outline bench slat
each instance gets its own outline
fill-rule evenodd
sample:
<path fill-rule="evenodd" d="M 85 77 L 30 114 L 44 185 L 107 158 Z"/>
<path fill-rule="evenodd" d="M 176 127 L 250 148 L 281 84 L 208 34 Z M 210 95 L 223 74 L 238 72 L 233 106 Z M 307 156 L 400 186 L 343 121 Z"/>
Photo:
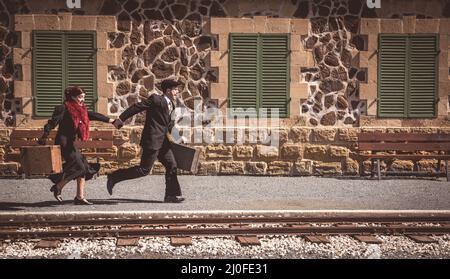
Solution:
<path fill-rule="evenodd" d="M 110 153 L 96 152 L 81 152 L 83 155 L 89 158 L 98 158 L 111 159 L 115 157 L 115 154 Z M 7 160 L 9 161 L 20 162 L 20 153 L 11 153 L 7 154 Z"/>
<path fill-rule="evenodd" d="M 422 134 L 400 133 L 359 133 L 358 136 L 358 142 L 379 142 L 383 141 L 388 142 L 406 142 L 404 141 L 411 142 L 450 142 L 450 135 L 442 134 Z"/>
<path fill-rule="evenodd" d="M 402 160 L 402 159 L 409 160 L 432 159 L 450 160 L 450 155 L 405 155 L 401 154 L 397 155 L 388 154 L 390 155 L 380 154 L 381 155 L 374 154 L 370 154 L 368 155 L 360 155 L 361 157 L 366 158 L 385 159 L 390 159 L 394 158 Z"/>
<path fill-rule="evenodd" d="M 78 141 L 75 142 L 75 146 L 79 148 L 112 148 L 113 146 L 113 141 L 103 140 L 101 141 L 88 141 L 84 142 Z M 12 139 L 10 142 L 11 147 L 14 148 L 19 148 L 25 146 L 37 146 L 39 145 L 37 141 L 38 140 L 24 140 Z M 46 143 L 50 145 L 55 143 L 52 139 L 48 139 Z"/>
<path fill-rule="evenodd" d="M 43 130 L 13 130 L 10 136 L 11 139 L 22 138 L 38 138 L 42 136 L 43 132 Z M 53 137 L 53 139 L 56 135 L 56 131 L 51 131 L 48 138 Z"/>
<path fill-rule="evenodd" d="M 412 143 L 408 144 L 404 143 L 374 143 L 358 142 L 358 149 L 361 151 L 388 151 L 386 150 L 394 151 L 450 151 L 450 143 L 445 142 L 441 142 L 433 143 L 435 142 L 421 143 Z"/>
<path fill-rule="evenodd" d="M 28 146 L 37 146 L 39 145 L 37 141 L 38 140 L 33 140 L 15 139 L 11 139 L 10 142 L 11 147 L 14 148 L 18 148 Z M 49 145 L 54 145 L 54 139 L 50 139 L 50 138 L 45 142 Z"/>
<path fill-rule="evenodd" d="M 42 136 L 43 131 L 41 130 L 13 130 L 10 137 L 11 139 L 28 138 L 38 138 Z M 95 139 L 113 140 L 113 131 L 109 130 L 102 130 L 100 131 L 90 131 L 90 138 Z M 56 137 L 56 131 L 51 131 L 48 138 L 52 138 Z"/>
<path fill-rule="evenodd" d="M 98 158 L 110 159 L 114 157 L 115 155 L 111 153 L 106 153 L 90 152 L 82 152 L 83 155 L 87 157 Z"/>
<path fill-rule="evenodd" d="M 87 142 L 76 141 L 75 144 L 76 147 L 81 148 L 113 148 L 113 142 L 111 141 L 85 141 Z"/>

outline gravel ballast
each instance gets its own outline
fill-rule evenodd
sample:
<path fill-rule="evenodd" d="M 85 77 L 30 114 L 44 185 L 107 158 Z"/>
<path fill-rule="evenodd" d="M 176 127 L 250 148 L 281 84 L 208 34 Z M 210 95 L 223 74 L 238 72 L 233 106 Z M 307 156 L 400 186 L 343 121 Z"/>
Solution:
<path fill-rule="evenodd" d="M 431 237 L 438 241 L 437 243 L 425 244 L 417 243 L 404 236 L 376 236 L 384 242 L 380 244 L 368 244 L 360 242 L 348 236 L 333 236 L 329 238 L 331 243 L 327 244 L 316 244 L 308 242 L 299 236 L 265 236 L 260 238 L 261 246 L 242 246 L 231 237 L 193 237 L 192 246 L 175 247 L 170 245 L 170 238 L 164 237 L 141 238 L 137 247 L 116 247 L 116 238 L 94 239 L 67 239 L 61 242 L 57 249 L 34 249 L 38 241 L 34 240 L 22 241 L 3 241 L 0 246 L 0 259 L 21 258 L 113 258 L 145 258 L 150 259 L 163 258 L 199 258 L 258 259 L 314 259 L 319 258 L 342 259 L 382 259 L 411 258 L 415 259 L 430 258 L 450 258 L 450 235 Z"/>

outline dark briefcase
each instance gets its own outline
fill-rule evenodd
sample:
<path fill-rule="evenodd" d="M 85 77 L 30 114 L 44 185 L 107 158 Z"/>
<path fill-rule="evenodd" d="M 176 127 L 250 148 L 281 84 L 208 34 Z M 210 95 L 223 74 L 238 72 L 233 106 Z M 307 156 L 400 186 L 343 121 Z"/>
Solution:
<path fill-rule="evenodd" d="M 200 152 L 200 150 L 186 146 L 186 145 L 179 144 L 174 142 L 172 142 L 171 148 L 175 158 L 177 164 L 177 168 L 181 169 L 182 170 L 189 171 L 193 174 L 196 174 L 198 169 L 198 164 Z"/>

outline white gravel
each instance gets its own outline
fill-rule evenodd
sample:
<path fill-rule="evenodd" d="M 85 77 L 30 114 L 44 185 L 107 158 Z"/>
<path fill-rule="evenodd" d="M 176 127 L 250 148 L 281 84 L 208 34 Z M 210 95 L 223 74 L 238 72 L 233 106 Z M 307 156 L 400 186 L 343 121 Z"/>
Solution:
<path fill-rule="evenodd" d="M 307 258 L 359 258 L 363 259 L 396 258 L 450 258 L 450 235 L 432 237 L 439 243 L 429 244 L 419 244 L 406 237 L 400 236 L 377 236 L 384 242 L 379 245 L 362 243 L 348 236 L 336 236 L 330 237 L 331 244 L 314 244 L 306 241 L 300 236 L 267 236 L 260 238 L 261 246 L 251 246 L 243 247 L 231 237 L 193 237 L 193 246 L 174 247 L 170 245 L 170 239 L 165 237 L 153 237 L 140 239 L 138 247 L 116 247 L 116 238 L 90 239 L 71 239 L 65 240 L 55 249 L 33 249 L 38 240 L 10 242 L 6 241 L 0 244 L 0 259 L 11 258 L 252 258 L 261 259 L 292 258 L 298 259 Z"/>

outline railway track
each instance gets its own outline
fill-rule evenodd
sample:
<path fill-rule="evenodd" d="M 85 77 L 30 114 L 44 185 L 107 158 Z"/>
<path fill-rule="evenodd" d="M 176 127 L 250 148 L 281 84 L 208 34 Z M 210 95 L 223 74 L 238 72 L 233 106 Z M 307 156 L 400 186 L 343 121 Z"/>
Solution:
<path fill-rule="evenodd" d="M 376 214 L 335 216 L 321 215 L 282 217 L 247 217 L 243 216 L 235 217 L 203 217 L 151 218 L 79 218 L 75 220 L 50 219 L 28 220 L 0 219 L 0 240 L 54 239 L 79 238 L 96 238 L 115 237 L 119 238 L 160 237 L 219 236 L 248 236 L 281 235 L 321 236 L 344 235 L 357 236 L 386 235 L 410 235 L 425 236 L 450 234 L 450 214 L 399 214 L 384 215 Z"/>

